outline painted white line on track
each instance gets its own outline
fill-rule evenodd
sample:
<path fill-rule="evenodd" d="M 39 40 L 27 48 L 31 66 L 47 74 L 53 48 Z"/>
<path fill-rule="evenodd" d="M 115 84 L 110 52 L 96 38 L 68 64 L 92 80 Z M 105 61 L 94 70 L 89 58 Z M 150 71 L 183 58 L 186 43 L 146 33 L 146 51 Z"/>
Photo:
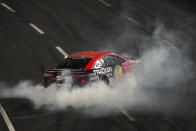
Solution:
<path fill-rule="evenodd" d="M 0 112 L 9 130 L 10 131 L 15 131 L 15 130 L 10 120 L 3 107 L 0 102 Z"/>
<path fill-rule="evenodd" d="M 60 46 L 56 46 L 56 48 L 62 55 L 63 53 L 63 55 L 65 58 L 69 56 L 68 53 L 65 52 Z"/>
<path fill-rule="evenodd" d="M 103 0 L 97 0 L 100 2 L 109 7 L 113 6 L 112 5 Z"/>
<path fill-rule="evenodd" d="M 11 12 L 14 13 L 15 13 L 17 12 L 6 4 L 5 3 L 1 3 L 1 5 Z"/>
<path fill-rule="evenodd" d="M 123 114 L 132 122 L 136 121 L 135 120 L 135 118 L 134 118 L 130 115 L 129 115 L 127 111 L 121 108 L 118 109 L 121 111 L 122 115 Z"/>
<path fill-rule="evenodd" d="M 133 23 L 142 27 L 143 27 L 145 26 L 141 24 L 136 20 L 130 17 L 127 17 L 127 19 Z"/>
<path fill-rule="evenodd" d="M 167 40 L 163 40 L 164 44 L 165 43 L 173 49 L 179 52 L 181 51 Z"/>
<path fill-rule="evenodd" d="M 43 35 L 44 34 L 45 34 L 42 30 L 32 23 L 29 23 L 29 25 L 39 33 Z"/>

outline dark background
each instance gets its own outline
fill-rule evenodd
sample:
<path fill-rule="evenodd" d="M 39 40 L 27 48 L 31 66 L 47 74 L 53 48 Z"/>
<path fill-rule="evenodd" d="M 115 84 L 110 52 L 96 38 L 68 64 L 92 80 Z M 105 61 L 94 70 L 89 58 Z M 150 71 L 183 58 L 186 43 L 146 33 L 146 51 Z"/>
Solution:
<path fill-rule="evenodd" d="M 16 10 L 15 14 L 0 6 L 0 58 L 1 62 L 0 67 L 0 81 L 7 84 L 7 87 L 11 87 L 18 82 L 22 80 L 31 80 L 35 83 L 42 83 L 42 72 L 45 67 L 52 67 L 63 60 L 63 56 L 55 48 L 55 46 L 60 46 L 69 54 L 79 51 L 94 50 L 111 50 L 120 53 L 127 53 L 133 56 L 139 56 L 141 51 L 152 45 L 141 42 L 141 37 L 145 35 L 150 37 L 155 29 L 158 21 L 164 25 L 167 29 L 185 33 L 187 37 L 180 44 L 172 43 L 182 51 L 184 51 L 184 45 L 188 45 L 189 49 L 185 51 L 190 57 L 195 62 L 195 45 L 196 23 L 196 4 L 192 1 L 166 0 L 104 0 L 113 6 L 109 7 L 96 0 L 6 0 L 0 0 Z M 7 112 L 17 131 L 59 131 L 68 130 L 72 131 L 83 130 L 87 131 L 96 130 L 98 131 L 103 130 L 117 131 L 121 130 L 140 131 L 196 131 L 196 123 L 194 97 L 195 92 L 194 87 L 194 82 L 190 84 L 190 90 L 185 95 L 191 95 L 191 100 L 186 102 L 191 103 L 187 117 L 182 116 L 174 117 L 167 116 L 160 114 L 139 114 L 137 118 L 136 122 L 131 122 L 124 116 L 120 114 L 103 117 L 94 118 L 83 115 L 75 111 L 71 110 L 56 112 L 50 112 L 43 110 L 34 110 L 28 100 L 16 99 L 2 99 L 1 102 Z M 28 24 L 33 23 L 47 34 L 41 35 Z M 8 130 L 2 118 L 0 116 L 0 131 L 6 131 Z M 128 17 L 133 18 L 136 22 L 127 20 Z M 125 33 L 130 33 L 132 36 L 124 36 Z"/>

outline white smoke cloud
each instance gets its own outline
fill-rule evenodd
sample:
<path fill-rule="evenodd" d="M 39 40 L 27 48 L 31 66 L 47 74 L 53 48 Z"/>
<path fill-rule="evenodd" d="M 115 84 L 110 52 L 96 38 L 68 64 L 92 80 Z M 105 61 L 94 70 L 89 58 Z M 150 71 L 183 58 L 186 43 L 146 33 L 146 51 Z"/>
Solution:
<path fill-rule="evenodd" d="M 110 88 L 102 82 L 98 82 L 94 83 L 90 86 L 88 86 L 81 88 L 76 88 L 71 90 L 65 86 L 66 87 L 58 87 L 54 84 L 47 88 L 45 88 L 41 85 L 38 85 L 34 86 L 31 82 L 27 81 L 23 81 L 25 82 L 21 82 L 16 86 L 12 88 L 8 89 L 1 89 L 0 97 L 9 97 L 7 98 L 14 97 L 25 98 L 29 99 L 34 103 L 37 108 L 47 105 L 49 109 L 50 108 L 58 108 L 60 109 L 65 108 L 68 106 L 72 106 L 76 108 L 95 106 L 99 106 L 103 107 L 107 106 L 113 108 L 114 104 L 116 107 L 116 102 L 112 102 L 113 100 L 117 101 L 121 101 L 124 99 L 119 96 L 123 93 L 124 95 L 127 91 L 126 87 L 127 89 L 130 86 L 119 88 L 116 87 Z M 131 94 L 131 89 L 130 92 Z"/>
<path fill-rule="evenodd" d="M 0 94 L 0 98 L 24 98 L 28 99 L 34 103 L 35 108 L 39 108 L 44 107 L 48 109 L 65 109 L 70 106 L 76 109 L 83 109 L 88 112 L 95 113 L 99 112 L 103 113 L 116 112 L 118 108 L 128 109 L 133 110 L 152 111 L 159 112 L 167 110 L 172 110 L 177 107 L 179 102 L 181 99 L 179 98 L 180 94 L 169 94 L 172 92 L 162 92 L 162 90 L 156 90 L 159 89 L 165 89 L 178 88 L 187 82 L 192 76 L 191 69 L 192 71 L 192 62 L 185 56 L 180 52 L 173 49 L 166 45 L 165 44 L 160 37 L 160 29 L 157 29 L 153 35 L 151 43 L 152 42 L 157 44 L 143 52 L 141 56 L 143 63 L 139 66 L 135 68 L 133 74 L 125 76 L 124 78 L 116 83 L 111 87 L 109 87 L 102 82 L 97 82 L 82 88 L 74 88 L 72 91 L 65 87 L 61 88 L 56 87 L 56 85 L 52 85 L 48 88 L 44 88 L 41 84 L 39 85 L 34 85 L 29 81 L 24 81 L 19 83 L 12 88 L 5 88 L 1 87 Z"/>

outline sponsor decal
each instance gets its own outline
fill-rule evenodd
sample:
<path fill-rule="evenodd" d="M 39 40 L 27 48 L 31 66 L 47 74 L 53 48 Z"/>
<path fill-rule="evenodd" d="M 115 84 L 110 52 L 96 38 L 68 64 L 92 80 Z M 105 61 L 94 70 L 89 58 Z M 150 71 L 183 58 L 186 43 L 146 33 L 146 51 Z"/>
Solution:
<path fill-rule="evenodd" d="M 71 76 L 67 76 L 63 73 L 56 76 L 56 81 L 60 81 L 66 84 L 70 84 L 73 83 L 73 78 Z"/>
<path fill-rule="evenodd" d="M 91 81 L 100 79 L 99 78 L 99 76 L 93 76 L 89 77 L 90 82 Z"/>
<path fill-rule="evenodd" d="M 121 66 L 120 65 L 116 65 L 118 66 L 115 66 L 114 71 L 114 78 L 117 79 L 121 78 L 122 74 L 123 74 L 123 70 Z"/>
<path fill-rule="evenodd" d="M 57 82 L 59 80 L 64 80 L 65 78 L 65 76 L 61 74 L 59 75 L 57 75 L 56 78 Z"/>
<path fill-rule="evenodd" d="M 127 72 L 131 72 L 130 63 L 128 62 L 124 63 L 123 62 L 124 71 Z"/>
<path fill-rule="evenodd" d="M 103 74 L 108 74 L 106 73 L 112 72 L 112 67 L 106 67 L 108 68 L 103 68 L 95 70 L 93 70 L 93 72 L 95 75 L 96 76 Z"/>

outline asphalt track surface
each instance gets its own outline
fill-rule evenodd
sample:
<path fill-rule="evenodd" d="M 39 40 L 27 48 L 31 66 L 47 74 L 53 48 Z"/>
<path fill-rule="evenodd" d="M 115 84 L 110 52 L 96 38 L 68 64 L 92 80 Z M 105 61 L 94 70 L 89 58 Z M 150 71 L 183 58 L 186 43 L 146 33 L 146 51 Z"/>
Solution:
<path fill-rule="evenodd" d="M 188 8 L 185 3 L 179 3 L 174 1 L 154 0 L 74 0 L 27 0 L 0 0 L 1 4 L 0 9 L 0 58 L 1 62 L 0 67 L 0 80 L 10 85 L 12 85 L 22 80 L 31 80 L 36 83 L 42 82 L 42 72 L 45 67 L 52 67 L 63 60 L 63 55 L 54 47 L 60 46 L 69 54 L 79 51 L 90 50 L 114 50 L 118 53 L 127 53 L 133 56 L 139 56 L 141 51 L 151 46 L 140 42 L 142 35 L 151 35 L 157 21 L 163 23 L 167 28 L 182 31 L 189 35 L 193 42 L 189 43 L 190 48 L 188 52 L 191 58 L 195 61 L 195 40 L 196 18 L 194 9 Z M 76 131 L 81 130 L 88 131 L 98 131 L 102 130 L 113 131 L 127 130 L 132 131 L 196 131 L 195 105 L 192 104 L 188 112 L 188 117 L 184 117 L 180 116 L 176 118 L 154 114 L 139 114 L 138 118 L 135 123 L 130 121 L 123 115 L 116 115 L 104 117 L 92 118 L 81 114 L 72 110 L 68 110 L 59 112 L 49 112 L 42 110 L 34 110 L 28 100 L 14 99 L 0 100 L 8 114 L 16 130 L 17 131 L 61 131 L 65 130 Z M 187 92 L 190 97 L 186 103 L 194 103 L 195 93 L 194 87 L 195 83 L 190 83 L 190 92 Z M 8 130 L 2 118 L 0 116 L 0 131 L 6 131 Z M 174 47 L 183 50 L 183 43 L 178 44 L 172 43 Z M 133 36 L 129 37 L 122 35 L 126 31 L 131 32 Z M 44 32 L 41 33 L 33 28 L 32 23 Z M 5 3 L 15 11 L 10 10 L 1 5 Z"/>

